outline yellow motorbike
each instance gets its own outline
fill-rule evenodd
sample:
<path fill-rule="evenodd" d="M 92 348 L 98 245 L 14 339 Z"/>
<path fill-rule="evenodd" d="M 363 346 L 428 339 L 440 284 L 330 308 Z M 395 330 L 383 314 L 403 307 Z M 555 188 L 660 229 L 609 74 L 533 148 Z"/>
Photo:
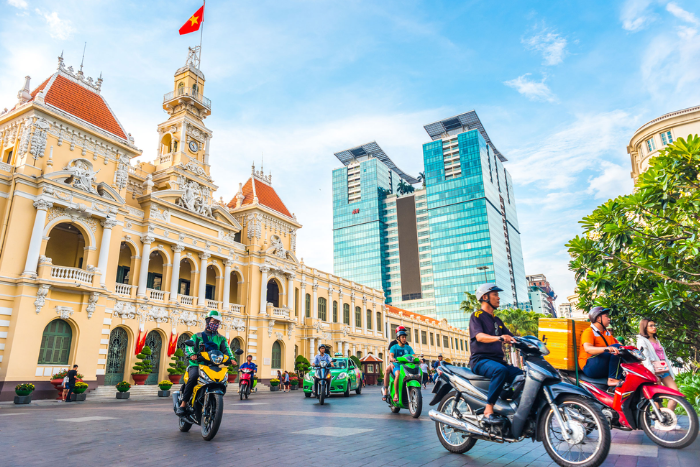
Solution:
<path fill-rule="evenodd" d="M 194 424 L 201 425 L 201 436 L 208 441 L 214 438 L 220 426 L 223 414 L 224 404 L 223 399 L 228 382 L 228 366 L 230 362 L 230 358 L 219 350 L 205 351 L 203 347 L 196 355 L 199 368 L 199 375 L 197 384 L 194 388 L 191 400 L 186 401 L 186 412 L 179 419 L 179 430 L 187 433 Z M 173 407 L 176 412 L 182 401 L 180 391 L 174 391 L 173 396 Z M 192 347 L 196 344 L 191 340 L 187 340 L 184 345 Z M 188 381 L 188 373 L 184 374 L 184 384 Z M 239 355 L 244 352 L 238 348 L 235 353 Z"/>

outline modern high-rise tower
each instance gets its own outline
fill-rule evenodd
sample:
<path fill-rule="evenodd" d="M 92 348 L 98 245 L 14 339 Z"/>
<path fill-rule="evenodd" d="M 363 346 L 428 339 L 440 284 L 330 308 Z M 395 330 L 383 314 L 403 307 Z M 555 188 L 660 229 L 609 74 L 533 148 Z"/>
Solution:
<path fill-rule="evenodd" d="M 507 160 L 494 146 L 475 112 L 470 112 L 424 126 L 432 141 L 423 145 L 424 172 L 423 187 L 409 193 L 400 189 L 400 177 L 412 185 L 420 181 L 401 172 L 375 142 L 335 154 L 346 166 L 333 172 L 334 212 L 334 273 L 367 285 L 384 288 L 387 303 L 436 318 L 447 318 L 452 325 L 467 329 L 469 316 L 458 309 L 467 292 L 473 293 L 478 285 L 485 282 L 494 282 L 503 289 L 501 306 L 525 306 L 529 303 L 512 180 L 502 163 Z"/>

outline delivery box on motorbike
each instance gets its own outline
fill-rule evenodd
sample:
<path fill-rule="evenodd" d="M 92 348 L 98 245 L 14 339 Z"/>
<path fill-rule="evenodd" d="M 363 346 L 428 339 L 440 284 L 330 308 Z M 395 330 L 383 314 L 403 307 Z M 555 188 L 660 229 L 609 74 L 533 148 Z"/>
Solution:
<path fill-rule="evenodd" d="M 584 329 L 590 327 L 590 323 L 587 321 L 559 318 L 539 318 L 538 339 L 545 343 L 550 353 L 544 357 L 554 368 L 562 370 L 574 371 L 576 367 L 576 357 L 581 335 Z"/>

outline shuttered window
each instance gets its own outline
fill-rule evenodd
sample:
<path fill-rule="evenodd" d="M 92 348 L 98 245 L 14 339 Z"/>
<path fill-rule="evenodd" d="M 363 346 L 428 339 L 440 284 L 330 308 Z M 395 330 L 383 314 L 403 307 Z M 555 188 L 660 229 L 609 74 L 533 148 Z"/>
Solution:
<path fill-rule="evenodd" d="M 72 337 L 72 332 L 68 323 L 63 320 L 57 319 L 49 323 L 44 330 L 42 337 L 38 364 L 46 364 L 67 365 L 69 362 L 69 356 Z"/>

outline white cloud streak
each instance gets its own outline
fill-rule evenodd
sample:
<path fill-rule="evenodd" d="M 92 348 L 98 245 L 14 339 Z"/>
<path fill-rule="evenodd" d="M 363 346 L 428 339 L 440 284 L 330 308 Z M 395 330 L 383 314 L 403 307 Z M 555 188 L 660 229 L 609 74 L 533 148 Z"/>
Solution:
<path fill-rule="evenodd" d="M 671 2 L 667 4 L 666 9 L 670 13 L 683 21 L 696 25 L 700 25 L 700 20 L 692 13 L 685 10 L 675 3 Z"/>
<path fill-rule="evenodd" d="M 512 80 L 504 82 L 504 84 L 517 90 L 521 94 L 531 100 L 536 101 L 558 102 L 556 96 L 552 93 L 550 89 L 545 83 L 546 78 L 543 78 L 541 82 L 534 81 L 528 78 L 530 74 L 528 73 Z"/>
<path fill-rule="evenodd" d="M 566 48 L 567 44 L 567 39 L 563 37 L 558 33 L 553 32 L 549 30 L 545 30 L 527 39 L 522 39 L 522 43 L 526 45 L 529 49 L 535 50 L 541 53 L 544 59 L 544 64 L 551 66 L 561 63 L 567 54 Z"/>
<path fill-rule="evenodd" d="M 8 4 L 11 6 L 21 9 L 26 9 L 28 8 L 28 4 L 26 0 L 8 0 Z"/>
<path fill-rule="evenodd" d="M 59 17 L 56 11 L 50 13 L 44 12 L 39 9 L 35 9 L 36 13 L 43 17 L 49 27 L 49 33 L 52 38 L 63 40 L 68 39 L 75 30 L 70 20 L 64 20 Z"/>
<path fill-rule="evenodd" d="M 629 192 L 632 188 L 632 183 L 630 177 L 630 171 L 629 166 L 625 167 L 606 161 L 601 161 L 602 172 L 599 176 L 590 178 L 587 193 L 592 194 L 596 200 L 601 199 L 605 200 L 619 196 L 620 194 Z"/>
<path fill-rule="evenodd" d="M 633 32 L 643 29 L 645 27 L 655 19 L 648 11 L 648 7 L 653 2 L 650 0 L 627 0 L 622 6 L 620 18 L 623 29 Z"/>

